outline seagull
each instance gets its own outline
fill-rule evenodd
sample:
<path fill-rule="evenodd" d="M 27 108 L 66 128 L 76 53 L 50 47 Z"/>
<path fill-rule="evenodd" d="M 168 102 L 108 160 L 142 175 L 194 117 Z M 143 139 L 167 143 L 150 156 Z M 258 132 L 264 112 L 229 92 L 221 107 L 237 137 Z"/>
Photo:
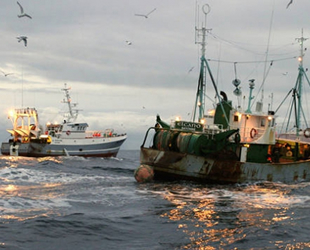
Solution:
<path fill-rule="evenodd" d="M 27 36 L 19 36 L 18 38 L 17 36 L 18 42 L 24 41 L 24 45 L 27 46 Z"/>
<path fill-rule="evenodd" d="M 0 73 L 1 71 L 6 78 L 9 74 L 10 75 L 15 74 L 13 73 L 5 73 L 4 71 L 0 70 Z"/>
<path fill-rule="evenodd" d="M 17 4 L 19 5 L 21 13 L 22 14 L 18 15 L 19 18 L 23 17 L 27 17 L 31 19 L 32 19 L 32 17 L 25 13 L 24 12 L 23 8 L 19 2 L 17 0 Z"/>
<path fill-rule="evenodd" d="M 148 18 L 149 15 L 157 9 L 155 8 L 147 14 L 146 15 L 142 14 L 135 14 L 135 16 L 141 16 L 147 18 Z"/>
<path fill-rule="evenodd" d="M 290 1 L 287 6 L 286 8 L 288 8 L 293 2 L 293 0 L 290 0 Z"/>
<path fill-rule="evenodd" d="M 132 45 L 132 42 L 128 41 L 126 41 L 127 45 Z"/>
<path fill-rule="evenodd" d="M 188 72 L 188 75 L 194 68 L 193 66 Z"/>
<path fill-rule="evenodd" d="M 286 73 L 281 73 L 286 76 L 288 73 L 289 72 L 284 72 Z"/>

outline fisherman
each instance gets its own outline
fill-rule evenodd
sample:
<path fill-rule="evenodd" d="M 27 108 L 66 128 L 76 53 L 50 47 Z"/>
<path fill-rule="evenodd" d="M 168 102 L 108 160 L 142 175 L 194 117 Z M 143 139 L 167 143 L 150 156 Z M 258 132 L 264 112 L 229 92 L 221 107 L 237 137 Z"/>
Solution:
<path fill-rule="evenodd" d="M 279 163 L 279 160 L 281 155 L 280 151 L 281 149 L 281 145 L 280 143 L 276 143 L 272 150 L 272 161 L 275 163 Z"/>
<path fill-rule="evenodd" d="M 304 160 L 306 160 L 310 158 L 310 147 L 307 145 L 305 145 L 304 156 Z"/>

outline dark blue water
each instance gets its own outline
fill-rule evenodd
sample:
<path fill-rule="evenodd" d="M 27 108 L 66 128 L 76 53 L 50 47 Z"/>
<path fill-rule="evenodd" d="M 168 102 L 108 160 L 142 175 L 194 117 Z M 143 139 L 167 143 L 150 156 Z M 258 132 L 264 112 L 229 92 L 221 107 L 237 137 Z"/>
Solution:
<path fill-rule="evenodd" d="M 139 151 L 121 151 L 117 158 L 101 159 L 88 159 L 73 157 L 49 158 L 24 158 L 0 157 L 0 249 L 90 249 L 209 249 L 310 249 L 310 183 L 299 183 L 288 185 L 277 183 L 259 183 L 248 185 L 204 185 L 191 182 L 155 182 L 144 184 L 137 184 L 133 176 L 134 171 L 139 165 Z"/>

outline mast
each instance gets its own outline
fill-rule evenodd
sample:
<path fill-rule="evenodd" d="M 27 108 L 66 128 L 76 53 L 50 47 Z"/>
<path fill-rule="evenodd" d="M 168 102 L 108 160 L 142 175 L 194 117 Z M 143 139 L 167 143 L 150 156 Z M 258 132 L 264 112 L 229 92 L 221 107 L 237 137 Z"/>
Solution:
<path fill-rule="evenodd" d="M 69 94 L 69 90 L 72 88 L 70 87 L 67 88 L 67 84 L 65 82 L 64 85 L 65 87 L 62 89 L 65 93 L 65 99 L 61 102 L 69 104 L 68 105 L 68 109 L 69 113 L 66 115 L 64 116 L 67 118 L 67 122 L 72 122 L 72 120 L 75 121 L 78 115 L 78 110 L 73 110 L 71 104 L 71 98 Z M 76 106 L 76 104 L 73 105 Z"/>
<path fill-rule="evenodd" d="M 208 73 L 216 95 L 220 105 L 223 112 L 224 118 L 229 125 L 228 119 L 221 100 L 215 81 L 208 63 L 205 57 L 206 45 L 206 35 L 208 31 L 211 31 L 211 29 L 207 29 L 206 26 L 207 15 L 210 11 L 210 5 L 206 4 L 202 6 L 202 12 L 204 13 L 205 19 L 204 23 L 203 23 L 201 28 L 195 26 L 196 36 L 196 44 L 201 44 L 201 58 L 200 71 L 197 91 L 196 98 L 194 113 L 193 118 L 193 122 L 195 122 L 197 106 L 199 110 L 198 122 L 203 123 L 205 122 L 204 117 L 205 102 L 206 78 L 206 73 Z M 202 37 L 201 41 L 198 40 Z"/>
<path fill-rule="evenodd" d="M 196 26 L 195 30 L 196 32 L 196 39 L 195 43 L 201 45 L 200 71 L 198 85 L 196 97 L 195 108 L 194 110 L 193 121 L 195 121 L 197 109 L 198 106 L 198 121 L 200 122 L 202 121 L 204 117 L 205 99 L 205 74 L 206 68 L 205 70 L 205 65 L 206 59 L 205 61 L 206 41 L 206 33 L 208 30 L 206 27 L 207 14 L 210 12 L 210 5 L 206 4 L 202 6 L 202 12 L 204 13 L 205 19 L 204 23 L 202 23 L 202 27 L 200 28 Z"/>
<path fill-rule="evenodd" d="M 305 75 L 305 72 L 303 66 L 304 48 L 303 43 L 308 39 L 303 37 L 303 28 L 302 30 L 301 37 L 295 39 L 299 42 L 300 46 L 300 54 L 298 59 L 299 63 L 298 71 L 298 75 L 295 87 L 293 96 L 294 96 L 295 105 L 296 113 L 296 133 L 297 137 L 299 135 L 299 131 L 301 127 L 301 123 L 300 120 L 303 112 L 302 105 L 302 101 L 303 83 L 303 79 Z M 297 98 L 297 104 L 296 101 L 296 96 Z"/>
<path fill-rule="evenodd" d="M 299 134 L 300 123 L 302 108 L 302 104 L 303 78 L 305 73 L 304 70 L 303 65 L 304 49 L 303 42 L 308 39 L 306 38 L 304 38 L 303 35 L 303 30 L 302 28 L 302 33 L 300 38 L 296 38 L 300 45 L 300 55 L 298 59 L 299 61 L 299 72 L 296 85 L 296 90 L 298 94 L 298 101 L 297 116 L 296 123 L 297 121 L 296 128 L 296 132 L 298 136 Z"/>

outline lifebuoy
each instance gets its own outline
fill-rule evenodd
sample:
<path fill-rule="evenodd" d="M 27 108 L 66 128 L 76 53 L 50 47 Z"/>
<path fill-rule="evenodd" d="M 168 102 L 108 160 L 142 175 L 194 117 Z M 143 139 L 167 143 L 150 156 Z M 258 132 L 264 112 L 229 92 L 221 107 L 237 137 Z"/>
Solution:
<path fill-rule="evenodd" d="M 307 139 L 308 138 L 310 137 L 310 129 L 308 128 L 304 130 L 304 135 Z"/>
<path fill-rule="evenodd" d="M 67 132 L 66 130 L 66 134 L 69 136 L 71 132 L 69 129 Z"/>
<path fill-rule="evenodd" d="M 292 157 L 293 154 L 292 151 L 287 151 L 286 154 L 287 157 Z"/>
<path fill-rule="evenodd" d="M 257 130 L 254 128 L 252 128 L 250 132 L 250 137 L 253 138 L 254 138 L 257 133 Z"/>

